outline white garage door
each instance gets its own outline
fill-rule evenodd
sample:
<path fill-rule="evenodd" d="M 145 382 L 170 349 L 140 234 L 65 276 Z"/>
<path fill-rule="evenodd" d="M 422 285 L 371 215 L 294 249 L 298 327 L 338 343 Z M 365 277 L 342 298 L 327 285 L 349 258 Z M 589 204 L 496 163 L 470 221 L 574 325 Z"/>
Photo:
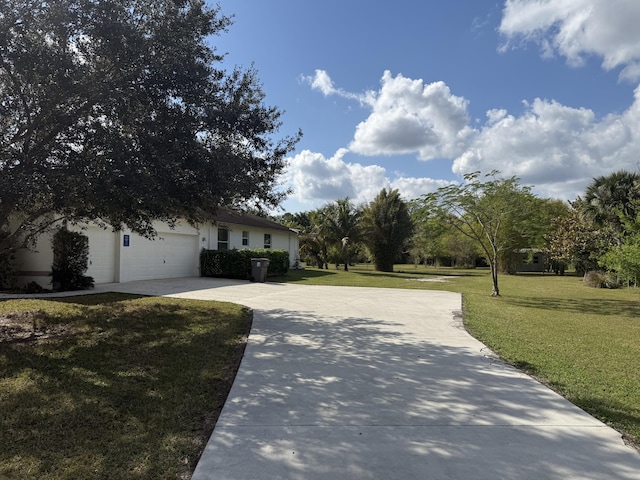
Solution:
<path fill-rule="evenodd" d="M 88 268 L 86 275 L 93 277 L 95 283 L 110 283 L 115 281 L 115 273 L 117 238 L 117 234 L 109 230 L 105 230 L 98 227 L 90 227 L 81 232 L 89 238 L 89 257 Z"/>
<path fill-rule="evenodd" d="M 136 236 L 132 236 L 131 243 L 129 247 L 123 247 L 123 260 L 121 266 L 121 281 L 127 281 L 198 276 L 198 260 L 199 256 L 197 235 L 173 233 L 159 233 L 155 240 L 149 240 Z"/>

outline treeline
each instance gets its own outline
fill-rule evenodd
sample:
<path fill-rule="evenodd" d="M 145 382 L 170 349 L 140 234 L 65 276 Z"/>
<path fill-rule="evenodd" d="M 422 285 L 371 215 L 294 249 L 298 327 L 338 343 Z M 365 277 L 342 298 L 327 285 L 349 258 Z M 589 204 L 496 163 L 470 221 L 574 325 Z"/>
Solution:
<path fill-rule="evenodd" d="M 300 258 L 309 265 L 328 268 L 331 262 L 348 270 L 350 264 L 355 262 L 372 261 L 378 271 L 392 271 L 394 262 L 401 258 L 412 236 L 414 229 L 414 223 L 411 218 L 408 204 L 402 200 L 398 191 L 383 189 L 373 201 L 366 205 L 357 205 L 348 198 L 341 199 L 309 212 L 287 213 L 276 220 L 300 231 Z"/>
<path fill-rule="evenodd" d="M 276 220 L 300 231 L 300 258 L 309 265 L 328 268 L 331 263 L 346 269 L 353 263 L 371 261 L 379 271 L 392 271 L 394 262 L 469 267 L 486 264 L 491 267 L 493 283 L 492 295 L 499 295 L 498 273 L 515 273 L 524 252 L 541 252 L 546 260 L 545 268 L 559 272 L 572 268 L 580 275 L 590 272 L 597 286 L 615 286 L 624 283 L 636 283 L 640 273 L 640 174 L 622 171 L 593 179 L 582 196 L 570 202 L 536 197 L 529 186 L 522 186 L 518 177 L 501 178 L 496 170 L 484 176 L 478 172 L 466 175 L 464 183 L 450 185 L 411 201 L 404 201 L 397 190 L 384 190 L 369 204 L 357 205 L 346 197 L 309 212 L 287 213 Z"/>

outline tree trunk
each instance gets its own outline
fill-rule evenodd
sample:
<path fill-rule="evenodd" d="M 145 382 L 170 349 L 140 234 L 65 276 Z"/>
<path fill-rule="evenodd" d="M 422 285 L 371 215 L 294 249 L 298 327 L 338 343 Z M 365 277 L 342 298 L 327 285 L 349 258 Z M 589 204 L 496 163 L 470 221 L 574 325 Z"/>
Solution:
<path fill-rule="evenodd" d="M 343 242 L 343 253 L 344 267 L 344 271 L 348 271 L 349 260 L 350 260 L 349 256 L 349 252 L 348 245 L 345 245 Z M 344 243 L 344 238 L 343 241 Z"/>
<path fill-rule="evenodd" d="M 500 295 L 498 283 L 498 264 L 497 257 L 494 257 L 490 263 L 491 269 L 491 273 L 493 285 L 491 296 L 494 297 L 499 297 Z"/>

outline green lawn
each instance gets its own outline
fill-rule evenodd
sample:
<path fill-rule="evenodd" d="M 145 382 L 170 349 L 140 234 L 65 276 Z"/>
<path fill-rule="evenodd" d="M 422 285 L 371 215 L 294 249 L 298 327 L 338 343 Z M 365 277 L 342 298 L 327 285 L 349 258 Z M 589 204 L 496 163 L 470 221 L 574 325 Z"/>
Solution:
<path fill-rule="evenodd" d="M 136 478 L 141 479 L 188 478 L 205 444 L 230 387 L 250 325 L 250 312 L 240 306 L 224 303 L 110 294 L 65 299 L 0 301 L 0 478 L 19 479 Z M 463 293 L 466 325 L 470 332 L 510 362 L 536 376 L 575 403 L 617 429 L 637 446 L 640 436 L 640 289 L 602 290 L 585 287 L 579 278 L 536 274 L 500 277 L 502 298 L 491 298 L 491 281 L 487 271 L 426 268 L 396 265 L 396 273 L 378 273 L 370 266 L 357 266 L 350 271 L 309 269 L 271 280 L 310 284 L 446 290 Z M 23 327 L 21 334 L 15 334 L 17 324 Z"/>
<path fill-rule="evenodd" d="M 489 346 L 506 360 L 531 374 L 582 408 L 623 433 L 632 444 L 640 445 L 640 288 L 609 290 L 585 287 L 579 277 L 535 274 L 503 275 L 499 277 L 502 296 L 498 298 L 491 297 L 491 280 L 488 270 L 458 270 L 396 264 L 395 273 L 378 273 L 369 265 L 352 267 L 350 271 L 309 269 L 293 272 L 284 281 L 306 284 L 449 290 L 463 293 L 466 326 L 470 333 Z M 445 282 L 419 281 L 441 279 Z"/>
<path fill-rule="evenodd" d="M 60 479 L 111 478 L 164 479 L 189 478 L 209 436 L 232 382 L 250 327 L 251 313 L 242 307 L 226 303 L 160 298 L 140 298 L 129 295 L 107 294 L 65 299 L 0 301 L 0 474 L 3 479 Z"/>

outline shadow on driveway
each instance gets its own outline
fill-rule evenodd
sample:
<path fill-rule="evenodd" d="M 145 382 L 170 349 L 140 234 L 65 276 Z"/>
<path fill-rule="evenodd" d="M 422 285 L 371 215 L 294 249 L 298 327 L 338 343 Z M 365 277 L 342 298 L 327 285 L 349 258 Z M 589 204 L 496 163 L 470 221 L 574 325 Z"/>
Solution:
<path fill-rule="evenodd" d="M 306 313 L 282 308 L 257 309 L 249 345 L 225 408 L 195 473 L 193 479 L 330 479 L 339 478 L 372 479 L 444 478 L 467 479 L 639 478 L 640 455 L 623 444 L 618 434 L 539 383 L 490 355 L 482 355 L 483 345 L 468 336 L 452 313 L 446 318 L 432 318 L 427 312 L 421 319 L 380 318 L 381 298 L 369 297 L 372 316 L 348 316 Z M 429 303 L 423 291 L 414 301 Z"/>

